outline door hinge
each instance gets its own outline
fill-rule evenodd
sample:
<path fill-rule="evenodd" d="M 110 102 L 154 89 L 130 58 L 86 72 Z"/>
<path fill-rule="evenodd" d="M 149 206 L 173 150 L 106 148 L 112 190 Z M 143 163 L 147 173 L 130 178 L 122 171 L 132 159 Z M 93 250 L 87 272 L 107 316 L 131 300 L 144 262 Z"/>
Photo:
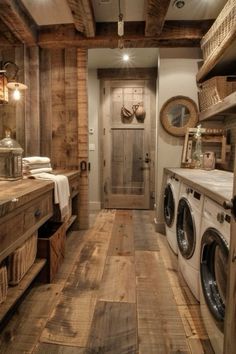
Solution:
<path fill-rule="evenodd" d="M 106 165 L 106 160 L 104 160 L 103 165 L 104 163 L 104 168 Z"/>
<path fill-rule="evenodd" d="M 105 96 L 105 86 L 103 89 L 103 93 Z"/>
<path fill-rule="evenodd" d="M 106 131 L 105 127 L 103 130 L 103 135 L 105 135 Z"/>

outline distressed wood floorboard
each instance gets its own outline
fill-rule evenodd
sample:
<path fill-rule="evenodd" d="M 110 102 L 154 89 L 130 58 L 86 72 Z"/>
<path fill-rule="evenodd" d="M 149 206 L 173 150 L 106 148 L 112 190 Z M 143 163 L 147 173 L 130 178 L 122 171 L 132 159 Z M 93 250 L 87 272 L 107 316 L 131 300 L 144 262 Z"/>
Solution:
<path fill-rule="evenodd" d="M 150 211 L 110 210 L 102 210 L 93 220 L 93 227 L 84 233 L 72 232 L 67 239 L 65 260 L 52 284 L 40 284 L 32 288 L 0 335 L 0 353 L 13 354 L 23 353 L 52 354 L 163 354 L 213 354 L 213 352 L 200 315 L 199 305 L 192 295 L 178 269 L 178 259 L 170 249 L 165 236 L 155 232 Z"/>
<path fill-rule="evenodd" d="M 136 311 L 136 304 L 108 302 L 99 301 L 97 304 L 92 325 L 90 334 L 87 345 L 88 350 L 87 350 L 86 354 L 93 354 L 97 353 L 110 354 L 138 354 L 137 334 Z"/>

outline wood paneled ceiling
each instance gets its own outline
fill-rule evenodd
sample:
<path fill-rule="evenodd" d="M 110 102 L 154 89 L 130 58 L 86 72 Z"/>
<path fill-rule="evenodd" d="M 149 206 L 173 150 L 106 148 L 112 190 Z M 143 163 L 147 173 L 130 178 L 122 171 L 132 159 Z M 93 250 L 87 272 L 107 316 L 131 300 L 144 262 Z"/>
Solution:
<path fill-rule="evenodd" d="M 114 48 L 118 46 L 117 24 L 119 9 L 117 0 L 1 0 L 0 13 L 1 24 L 0 29 L 0 45 L 17 45 L 22 42 L 29 46 L 37 44 L 42 47 L 65 47 L 74 46 L 84 48 Z M 174 4 L 175 0 L 120 0 L 121 11 L 124 15 L 125 26 L 124 31 L 124 47 L 140 48 L 155 47 L 199 47 L 200 40 L 209 28 L 227 0 L 185 0 L 185 6 L 180 10 Z"/>

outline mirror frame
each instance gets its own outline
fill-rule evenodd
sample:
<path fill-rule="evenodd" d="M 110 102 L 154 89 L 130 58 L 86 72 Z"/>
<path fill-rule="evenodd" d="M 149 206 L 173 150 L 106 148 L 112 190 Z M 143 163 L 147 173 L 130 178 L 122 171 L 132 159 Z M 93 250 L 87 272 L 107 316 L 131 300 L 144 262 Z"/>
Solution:
<path fill-rule="evenodd" d="M 198 109 L 196 104 L 193 100 L 188 97 L 184 96 L 174 96 L 166 101 L 163 105 L 160 112 L 160 119 L 163 126 L 166 131 L 170 134 L 176 136 L 185 136 L 186 130 L 191 127 L 191 128 L 195 127 L 198 121 Z M 178 127 L 171 125 L 171 124 L 168 118 L 168 112 L 175 104 L 182 105 L 183 105 L 187 107 L 190 113 L 190 118 L 188 122 L 182 127 Z"/>

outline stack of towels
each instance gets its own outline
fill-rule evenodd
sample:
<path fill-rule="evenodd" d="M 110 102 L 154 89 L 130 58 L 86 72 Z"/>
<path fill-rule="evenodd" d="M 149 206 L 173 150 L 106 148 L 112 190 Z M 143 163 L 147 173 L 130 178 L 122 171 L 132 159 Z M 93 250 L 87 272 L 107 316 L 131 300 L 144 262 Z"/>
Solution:
<path fill-rule="evenodd" d="M 61 216 L 61 221 L 65 221 L 70 213 L 69 203 L 70 191 L 68 179 L 65 175 L 57 174 L 53 174 L 51 165 L 50 158 L 46 157 L 32 156 L 34 157 L 29 157 L 23 158 L 23 173 L 26 177 L 31 178 L 39 179 L 50 180 L 54 182 L 54 203 L 59 205 Z"/>
<path fill-rule="evenodd" d="M 46 157 L 34 156 L 32 157 L 27 157 L 22 159 L 23 163 L 23 174 L 26 175 L 32 175 L 44 172 L 52 172 L 51 161 L 50 163 L 50 158 Z"/>

